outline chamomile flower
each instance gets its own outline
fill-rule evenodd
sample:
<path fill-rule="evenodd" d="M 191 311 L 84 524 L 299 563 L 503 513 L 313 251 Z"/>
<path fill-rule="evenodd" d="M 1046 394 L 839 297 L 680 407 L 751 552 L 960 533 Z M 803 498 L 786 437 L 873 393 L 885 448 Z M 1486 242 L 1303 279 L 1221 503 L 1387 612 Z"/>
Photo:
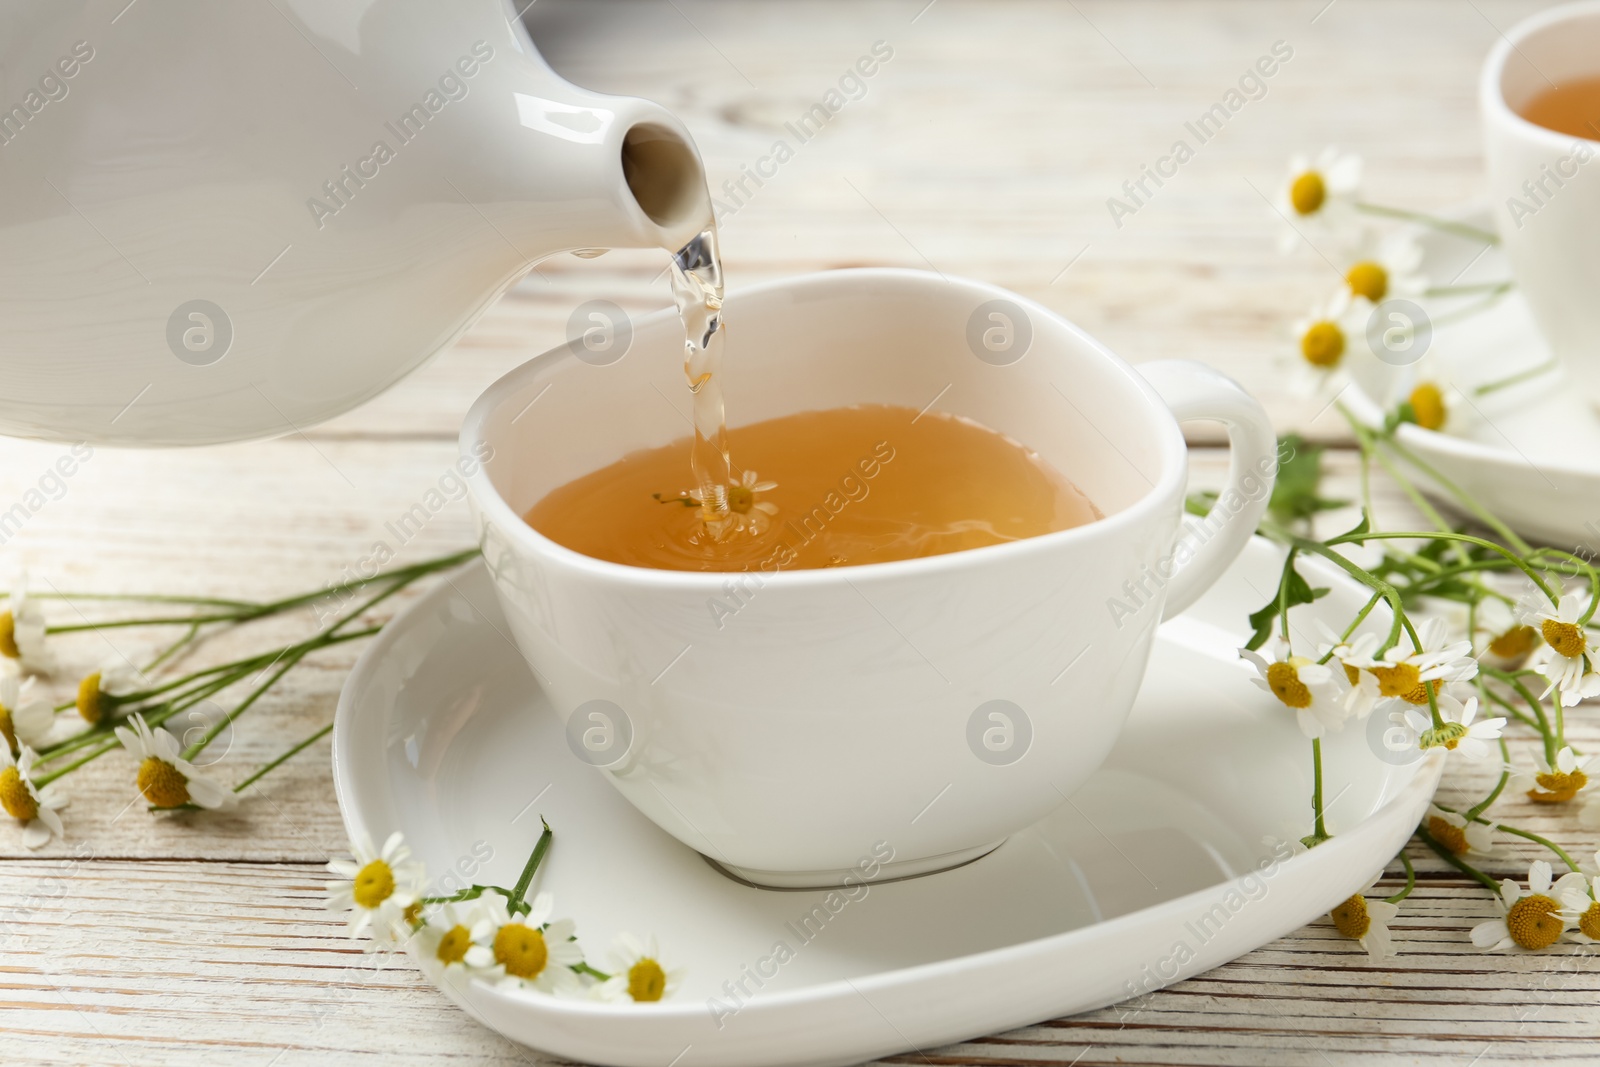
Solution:
<path fill-rule="evenodd" d="M 1366 348 L 1365 326 L 1372 309 L 1371 303 L 1342 290 L 1327 302 L 1313 306 L 1307 314 L 1294 322 L 1292 328 L 1296 354 L 1303 372 L 1302 383 L 1325 388 L 1332 373 L 1343 365 L 1347 357 Z"/>
<path fill-rule="evenodd" d="M 778 487 L 776 482 L 760 480 L 755 471 L 747 469 L 727 487 L 727 517 L 719 522 L 720 528 L 712 532 L 718 539 L 730 533 L 747 531 L 758 536 L 764 532 L 778 511 L 776 504 L 760 499 L 760 495 Z"/>
<path fill-rule="evenodd" d="M 1319 656 L 1328 656 L 1338 664 L 1348 684 L 1343 700 L 1347 716 L 1363 721 L 1382 699 L 1378 681 L 1369 668 L 1377 664 L 1373 657 L 1380 643 L 1379 635 L 1372 633 L 1361 634 L 1349 642 L 1334 636 L 1324 628 L 1325 642 L 1319 649 Z"/>
<path fill-rule="evenodd" d="M 1269 644 L 1270 659 L 1253 650 L 1242 649 L 1239 654 L 1255 667 L 1259 676 L 1253 680 L 1259 687 L 1272 694 L 1281 703 L 1295 712 L 1300 729 L 1310 738 L 1319 738 L 1343 725 L 1346 715 L 1339 686 L 1331 669 L 1305 657 L 1292 655 L 1286 643 L 1278 639 Z"/>
<path fill-rule="evenodd" d="M 1436 699 L 1443 725 L 1435 728 L 1426 709 L 1405 707 L 1407 720 L 1416 732 L 1422 749 L 1441 747 L 1475 761 L 1487 760 L 1495 749 L 1507 720 L 1503 716 L 1477 720 L 1479 702 L 1474 695 L 1464 702 L 1449 693 L 1439 693 Z"/>
<path fill-rule="evenodd" d="M 1477 674 L 1478 667 L 1470 641 L 1447 642 L 1445 619 L 1435 617 L 1426 622 L 1419 633 L 1420 647 L 1406 648 L 1406 638 L 1379 657 L 1361 666 L 1376 678 L 1380 695 L 1385 698 L 1400 700 L 1415 706 L 1427 706 L 1429 701 L 1425 683 L 1434 682 L 1436 696 L 1445 684 L 1469 680 Z"/>
<path fill-rule="evenodd" d="M 123 746 L 140 760 L 136 781 L 139 790 L 151 806 L 161 809 L 180 808 L 189 805 L 210 809 L 229 807 L 236 798 L 232 791 L 205 776 L 191 763 L 182 757 L 178 740 L 164 728 L 150 728 L 141 715 L 135 714 L 130 719 L 133 728 L 121 725 L 115 727 L 114 733 Z"/>
<path fill-rule="evenodd" d="M 123 657 L 113 655 L 98 669 L 84 676 L 79 683 L 75 704 L 80 717 L 92 725 L 100 723 L 109 710 L 114 707 L 120 697 L 136 691 L 144 684 L 142 674 Z"/>
<path fill-rule="evenodd" d="M 1558 751 L 1553 767 L 1545 758 L 1541 751 L 1535 750 L 1533 757 L 1537 767 L 1530 773 L 1526 768 L 1513 768 L 1513 788 L 1525 792 L 1531 801 L 1548 804 L 1561 803 L 1571 800 L 1588 785 L 1588 771 L 1596 756 L 1578 756 L 1569 745 Z"/>
<path fill-rule="evenodd" d="M 1586 605 L 1579 596 L 1569 592 L 1561 597 L 1559 606 L 1533 611 L 1531 620 L 1538 625 L 1545 644 L 1534 658 L 1534 666 L 1550 683 L 1543 695 L 1556 691 L 1564 707 L 1574 706 L 1586 697 L 1600 695 L 1600 675 L 1595 666 L 1600 657 L 1591 634 L 1579 621 Z"/>
<path fill-rule="evenodd" d="M 1541 637 L 1536 628 L 1519 618 L 1516 612 L 1502 600 L 1496 597 L 1487 597 L 1476 606 L 1473 618 L 1473 646 L 1480 661 L 1502 670 L 1515 670 L 1521 667 L 1540 643 Z"/>
<path fill-rule="evenodd" d="M 48 673 L 53 665 L 51 651 L 46 640 L 46 623 L 43 605 L 36 597 L 30 597 L 28 576 L 25 570 L 17 575 L 4 608 L 0 610 L 0 654 L 19 663 L 24 670 L 34 673 Z"/>
<path fill-rule="evenodd" d="M 482 897 L 476 900 L 447 902 L 428 914 L 425 923 L 418 930 L 413 944 L 423 970 L 435 982 L 443 980 L 459 981 L 492 968 L 495 962 L 494 953 L 489 943 L 494 927 L 493 915 Z"/>
<path fill-rule="evenodd" d="M 596 1000 L 619 1001 L 626 997 L 635 1002 L 656 1002 L 671 997 L 676 991 L 685 972 L 682 968 L 667 970 L 660 962 L 660 953 L 654 935 L 644 942 L 625 932 L 617 935 L 609 947 L 608 960 L 611 977 L 593 987 L 589 994 Z"/>
<path fill-rule="evenodd" d="M 1371 898 L 1364 895 L 1376 885 L 1381 872 L 1360 890 L 1330 911 L 1329 917 L 1340 934 L 1356 941 L 1367 951 L 1372 963 L 1382 963 L 1394 957 L 1395 953 L 1388 925 L 1398 913 L 1399 906 L 1381 898 Z"/>
<path fill-rule="evenodd" d="M 36 755 L 30 747 L 22 745 L 19 756 L 14 759 L 8 746 L 0 746 L 0 805 L 6 813 L 24 824 L 22 844 L 29 849 L 39 848 L 53 837 L 64 837 L 64 828 L 57 810 L 67 805 L 65 794 L 50 786 L 40 789 L 32 781 L 32 768 Z"/>
<path fill-rule="evenodd" d="M 490 942 L 494 961 L 487 973 L 503 987 L 526 988 L 557 995 L 574 995 L 582 986 L 572 968 L 584 961 L 584 955 L 574 936 L 575 924 L 569 919 L 552 922 L 553 898 L 549 892 L 541 892 L 535 897 L 527 914 L 510 915 L 505 897 L 487 894 L 483 897 L 490 917 L 493 932 Z"/>
<path fill-rule="evenodd" d="M 1457 856 L 1477 855 L 1493 857 L 1496 843 L 1492 826 L 1473 820 L 1454 812 L 1449 812 L 1430 804 L 1422 825 L 1434 840 Z"/>
<path fill-rule="evenodd" d="M 1447 398 L 1448 388 L 1434 381 L 1421 381 L 1414 386 L 1406 397 L 1406 402 L 1409 406 L 1412 419 L 1416 425 L 1424 429 L 1437 432 L 1445 429 L 1449 421 L 1453 406 Z"/>
<path fill-rule="evenodd" d="M 37 692 L 34 679 L 22 677 L 17 670 L 0 667 L 0 735 L 4 740 L 6 749 L 13 753 L 19 751 L 19 745 L 39 746 L 54 726 L 54 713 L 49 701 Z"/>
<path fill-rule="evenodd" d="M 1345 273 L 1346 284 L 1352 296 L 1364 297 L 1375 305 L 1390 297 L 1420 295 L 1427 287 L 1427 279 L 1419 272 L 1424 252 L 1413 234 L 1399 230 L 1377 240 L 1366 234 L 1349 260 L 1351 264 Z"/>
<path fill-rule="evenodd" d="M 1575 881 L 1560 894 L 1564 919 L 1571 928 L 1566 935 L 1568 939 L 1582 943 L 1600 944 L 1600 876 L 1594 876 L 1585 886 L 1581 880 Z"/>
<path fill-rule="evenodd" d="M 326 882 L 326 908 L 335 911 L 350 911 L 349 935 L 356 938 L 369 929 L 375 944 L 387 945 L 403 941 L 411 932 L 407 911 L 415 904 L 425 882 L 425 873 L 421 863 L 413 860 L 401 832 L 395 831 L 388 836 L 381 850 L 374 849 L 369 838 L 351 842 L 354 860 L 332 860 L 327 867 L 339 879 Z"/>
<path fill-rule="evenodd" d="M 1527 892 L 1510 879 L 1503 880 L 1496 901 L 1503 913 L 1503 917 L 1478 924 L 1471 932 L 1471 941 L 1479 948 L 1493 951 L 1522 950 L 1535 951 L 1547 948 L 1558 942 L 1567 929 L 1569 921 L 1563 913 L 1562 898 L 1569 892 L 1582 889 L 1586 881 L 1581 873 L 1571 872 L 1552 884 L 1552 869 L 1548 862 L 1541 860 L 1530 865 Z"/>
<path fill-rule="evenodd" d="M 1280 246 L 1286 251 L 1293 248 L 1301 237 L 1330 237 L 1346 244 L 1350 243 L 1359 224 L 1354 207 L 1360 184 L 1362 164 L 1359 156 L 1340 153 L 1329 146 L 1313 160 L 1302 154 L 1290 158 L 1287 174 L 1274 205 L 1288 224 Z"/>

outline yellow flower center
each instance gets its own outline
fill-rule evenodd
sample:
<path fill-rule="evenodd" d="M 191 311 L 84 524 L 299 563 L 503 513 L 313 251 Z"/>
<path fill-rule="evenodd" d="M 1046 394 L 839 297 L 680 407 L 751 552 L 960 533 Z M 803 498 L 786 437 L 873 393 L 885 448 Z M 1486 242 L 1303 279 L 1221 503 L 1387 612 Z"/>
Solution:
<path fill-rule="evenodd" d="M 1313 171 L 1308 171 L 1295 178 L 1290 188 L 1290 202 L 1296 212 L 1303 216 L 1311 215 L 1322 207 L 1326 198 L 1326 187 L 1321 175 Z"/>
<path fill-rule="evenodd" d="M 1390 666 L 1380 666 L 1372 668 L 1372 672 L 1379 682 L 1380 693 L 1386 697 L 1398 697 L 1413 705 L 1424 705 L 1428 703 L 1428 696 L 1426 688 L 1420 677 L 1420 671 L 1413 663 L 1403 662 Z"/>
<path fill-rule="evenodd" d="M 137 776 L 137 786 L 151 805 L 164 808 L 178 807 L 191 802 L 186 777 L 167 761 L 151 756 L 141 762 Z"/>
<path fill-rule="evenodd" d="M 1468 735 L 1467 728 L 1458 723 L 1446 722 L 1442 727 L 1426 729 L 1419 739 L 1419 747 L 1425 750 L 1434 747 L 1443 747 L 1452 751 L 1456 749 L 1460 741 Z"/>
<path fill-rule="evenodd" d="M 1323 320 L 1314 323 L 1306 330 L 1301 339 L 1301 353 L 1307 362 L 1319 368 L 1330 368 L 1338 365 L 1345 347 L 1344 333 L 1336 323 Z"/>
<path fill-rule="evenodd" d="M 1494 638 L 1489 645 L 1489 652 L 1497 657 L 1508 660 L 1516 660 L 1526 655 L 1531 651 L 1538 639 L 1538 633 L 1529 625 L 1517 625 Z"/>
<path fill-rule="evenodd" d="M 1539 803 L 1560 803 L 1572 800 L 1587 784 L 1587 778 L 1583 771 L 1575 770 L 1569 774 L 1558 771 L 1536 775 L 1535 779 L 1540 789 L 1528 790 L 1529 799 Z"/>
<path fill-rule="evenodd" d="M 408 924 L 414 928 L 421 924 L 423 904 L 421 900 L 416 900 L 405 908 L 402 914 L 403 920 Z"/>
<path fill-rule="evenodd" d="M 1545 641 L 1559 654 L 1569 659 L 1577 657 L 1583 653 L 1587 645 L 1584 634 L 1577 624 L 1548 619 L 1542 622 L 1541 630 Z"/>
<path fill-rule="evenodd" d="M 1288 707 L 1299 709 L 1309 708 L 1312 702 L 1312 694 L 1310 690 L 1299 677 L 1296 665 L 1291 662 L 1274 662 L 1267 667 L 1266 677 L 1269 687 L 1275 696 Z"/>
<path fill-rule="evenodd" d="M 1359 686 L 1360 681 L 1360 673 L 1359 669 L 1349 664 L 1345 663 L 1341 665 L 1349 684 L 1353 687 Z"/>
<path fill-rule="evenodd" d="M 527 980 L 535 979 L 545 968 L 548 958 L 548 951 L 542 931 L 520 922 L 512 922 L 502 926 L 496 934 L 493 944 L 493 949 L 496 961 L 503 966 L 508 974 Z"/>
<path fill-rule="evenodd" d="M 12 611 L 8 609 L 0 612 L 0 655 L 13 659 L 19 659 L 21 654 L 15 639 L 15 619 Z"/>
<path fill-rule="evenodd" d="M 628 991 L 631 999 L 637 1002 L 656 1002 L 662 999 L 666 986 L 666 976 L 664 970 L 656 960 L 645 957 L 638 960 L 628 971 Z"/>
<path fill-rule="evenodd" d="M 1438 430 L 1443 427 L 1447 414 L 1441 390 L 1433 383 L 1422 383 L 1415 387 L 1408 397 L 1417 425 L 1428 430 Z"/>
<path fill-rule="evenodd" d="M 90 724 L 98 724 L 104 716 L 105 707 L 100 687 L 101 672 L 94 672 L 85 676 L 79 683 L 76 700 L 76 707 L 81 717 Z"/>
<path fill-rule="evenodd" d="M 1507 926 L 1512 940 L 1521 947 L 1531 950 L 1544 949 L 1556 943 L 1563 933 L 1564 925 L 1559 914 L 1559 906 L 1555 900 L 1545 895 L 1534 894 L 1523 897 L 1511 906 L 1506 917 Z"/>
<path fill-rule="evenodd" d="M 1370 918 L 1365 897 L 1359 893 L 1352 896 L 1331 911 L 1330 916 L 1337 930 L 1345 937 L 1358 940 L 1366 935 L 1370 928 Z"/>
<path fill-rule="evenodd" d="M 748 512 L 752 507 L 755 501 L 755 494 L 750 488 L 741 484 L 734 484 L 729 487 L 727 498 L 728 506 L 731 511 L 742 514 Z"/>
<path fill-rule="evenodd" d="M 1466 837 L 1465 828 L 1454 824 L 1439 816 L 1430 816 L 1427 825 L 1429 834 L 1440 844 L 1456 855 L 1466 854 L 1470 847 Z"/>
<path fill-rule="evenodd" d="M 1374 303 L 1381 301 L 1387 292 L 1388 282 L 1388 272 L 1380 265 L 1371 261 L 1363 261 L 1352 266 L 1347 273 L 1346 281 L 1354 295 L 1365 297 Z"/>
<path fill-rule="evenodd" d="M 458 924 L 445 933 L 441 938 L 435 955 L 440 963 L 447 965 L 463 961 L 468 951 L 472 946 L 470 931 L 463 925 Z"/>
<path fill-rule="evenodd" d="M 19 751 L 15 731 L 14 722 L 10 710 L 0 703 L 0 733 L 9 749 L 15 756 Z"/>
<path fill-rule="evenodd" d="M 378 909 L 395 891 L 395 882 L 392 870 L 386 861 L 375 858 L 360 869 L 353 880 L 352 893 L 354 901 L 357 905 L 368 910 Z"/>
<path fill-rule="evenodd" d="M 0 804 L 9 815 L 18 820 L 26 822 L 38 816 L 38 803 L 22 778 L 18 769 L 13 765 L 0 770 Z"/>
<path fill-rule="evenodd" d="M 1600 900 L 1590 904 L 1586 910 L 1579 919 L 1578 925 L 1580 932 L 1594 940 L 1600 941 Z"/>

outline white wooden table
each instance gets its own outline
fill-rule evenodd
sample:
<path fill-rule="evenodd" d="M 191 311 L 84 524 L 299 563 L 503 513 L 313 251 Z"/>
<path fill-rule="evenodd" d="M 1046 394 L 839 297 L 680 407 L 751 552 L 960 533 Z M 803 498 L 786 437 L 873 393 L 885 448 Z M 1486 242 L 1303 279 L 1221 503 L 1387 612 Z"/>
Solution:
<path fill-rule="evenodd" d="M 1344 444 L 1338 417 L 1300 401 L 1285 384 L 1286 322 L 1329 286 L 1329 267 L 1312 256 L 1281 258 L 1266 202 L 1291 152 L 1336 143 L 1366 156 L 1372 198 L 1418 208 L 1448 207 L 1479 195 L 1482 171 L 1472 91 L 1478 64 L 1499 31 L 1541 5 L 1494 0 L 957 2 L 735 4 L 677 0 L 589 5 L 540 0 L 528 19 L 553 65 L 581 85 L 657 98 L 682 116 L 701 143 L 714 184 L 737 175 L 880 39 L 894 55 L 840 114 L 727 219 L 723 235 L 731 284 L 849 264 L 932 266 L 1009 286 L 1066 314 L 1130 359 L 1192 356 L 1227 369 L 1267 401 L 1281 427 Z M 322 863 L 345 847 L 323 741 L 264 781 L 233 814 L 150 818 L 134 800 L 131 760 L 114 754 L 71 779 L 70 844 L 32 855 L 0 827 L 0 1060 L 97 1064 L 534 1063 L 535 1056 L 471 1022 L 404 965 L 375 966 L 321 907 Z M 454 457 L 456 424 L 477 392 L 512 365 L 558 342 L 572 307 L 598 295 L 640 311 L 668 303 L 659 255 L 617 252 L 595 261 L 552 261 L 494 307 L 452 351 L 381 399 L 302 438 L 158 455 L 103 450 L 0 551 L 5 570 L 20 559 L 60 588 L 271 596 L 335 581 L 434 483 Z M 953 1064 L 1335 1064 L 1357 1059 L 1457 1063 L 1600 1058 L 1600 956 L 1574 951 L 1482 958 L 1465 939 L 1469 926 L 1495 913 L 1486 893 L 1418 851 L 1420 883 L 1395 928 L 1403 955 L 1382 968 L 1319 922 L 1215 971 L 1119 1007 L 890 1061 Z M 302 667 L 239 727 L 216 771 L 231 782 L 327 720 L 357 648 L 346 646 Z M 1294 50 L 1267 88 L 1118 229 L 1105 205 L 1278 40 Z M 26 491 L 61 448 L 0 441 L 0 508 Z M 430 521 L 400 557 L 413 560 L 471 543 L 463 503 Z M 1531 804 L 1507 803 L 1506 815 L 1577 850 L 1595 843 Z M 104 656 L 103 636 L 64 642 L 63 685 Z M 1347 451 L 1329 456 L 1331 492 L 1351 492 L 1353 465 Z M 1196 484 L 1219 480 L 1222 455 L 1196 449 Z M 1578 745 L 1600 745 L 1592 711 L 1576 713 Z M 1533 853 L 1512 851 L 1495 870 L 1524 873 Z M 273 625 L 284 635 L 310 632 L 310 613 Z M 1446 794 L 1477 792 L 1482 781 L 1452 774 Z"/>

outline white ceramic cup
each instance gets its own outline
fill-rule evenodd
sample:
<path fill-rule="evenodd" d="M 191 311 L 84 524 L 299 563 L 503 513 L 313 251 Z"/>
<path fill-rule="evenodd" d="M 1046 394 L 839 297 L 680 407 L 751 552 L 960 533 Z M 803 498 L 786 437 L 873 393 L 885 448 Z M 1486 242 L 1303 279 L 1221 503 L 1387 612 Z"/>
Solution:
<path fill-rule="evenodd" d="M 1583 138 L 1556 132 L 1523 119 L 1518 112 L 1537 94 L 1576 78 L 1600 77 L 1600 2 L 1589 1 L 1555 7 L 1518 23 L 1493 46 L 1483 70 L 1479 87 L 1491 200 L 1496 224 L 1514 273 L 1539 328 L 1573 380 L 1594 400 L 1600 403 L 1600 302 L 1594 298 L 1600 279 L 1600 129 Z"/>
<path fill-rule="evenodd" d="M 1198 363 L 1160 361 L 1134 369 L 1052 311 L 989 285 L 907 270 L 842 270 L 737 290 L 728 298 L 724 388 L 734 424 L 866 402 L 959 413 L 1021 441 L 1074 481 L 1105 513 L 1099 522 L 1031 539 L 921 559 L 831 569 L 727 574 L 642 569 L 588 558 L 544 538 L 519 517 L 548 492 L 633 450 L 661 445 L 687 433 L 688 393 L 681 376 L 682 326 L 669 311 L 637 322 L 624 357 L 601 367 L 564 346 L 529 361 L 495 383 L 472 407 L 460 436 L 464 455 L 490 457 L 469 481 L 485 557 L 516 642 L 568 725 L 568 744 L 659 826 L 738 876 L 770 886 L 810 886 L 923 873 L 972 860 L 1065 801 L 1109 753 L 1140 685 L 1157 623 L 1193 602 L 1225 569 L 1250 536 L 1267 501 L 1276 467 L 1275 437 L 1263 408 L 1231 380 Z M 1222 421 L 1233 448 L 1228 486 L 1207 522 L 1195 521 L 1180 540 L 1188 460 L 1178 418 Z M 895 473 L 893 461 L 840 472 L 841 499 Z"/>

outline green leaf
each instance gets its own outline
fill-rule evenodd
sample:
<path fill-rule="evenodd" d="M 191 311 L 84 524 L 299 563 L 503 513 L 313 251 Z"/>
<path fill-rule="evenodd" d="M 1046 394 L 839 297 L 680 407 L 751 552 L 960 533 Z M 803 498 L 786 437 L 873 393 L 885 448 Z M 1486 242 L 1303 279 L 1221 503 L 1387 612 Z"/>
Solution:
<path fill-rule="evenodd" d="M 1329 588 L 1312 588 L 1293 566 L 1291 557 L 1280 580 L 1280 589 L 1268 603 L 1247 618 L 1254 631 L 1245 648 L 1252 650 L 1259 649 L 1270 637 L 1282 603 L 1289 608 L 1311 603 L 1330 592 Z"/>
<path fill-rule="evenodd" d="M 1339 536 L 1340 538 L 1357 536 L 1370 532 L 1371 526 L 1369 517 L 1364 511 L 1358 524 Z"/>
<path fill-rule="evenodd" d="M 1346 502 L 1322 498 L 1318 492 L 1322 475 L 1321 462 L 1323 446 L 1308 443 L 1297 434 L 1289 434 L 1280 439 L 1279 450 L 1280 461 L 1268 511 L 1277 520 L 1284 523 L 1307 519 L 1318 512 L 1344 506 Z"/>

